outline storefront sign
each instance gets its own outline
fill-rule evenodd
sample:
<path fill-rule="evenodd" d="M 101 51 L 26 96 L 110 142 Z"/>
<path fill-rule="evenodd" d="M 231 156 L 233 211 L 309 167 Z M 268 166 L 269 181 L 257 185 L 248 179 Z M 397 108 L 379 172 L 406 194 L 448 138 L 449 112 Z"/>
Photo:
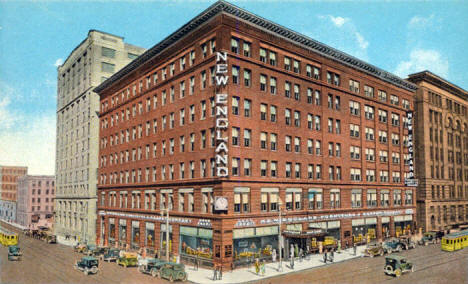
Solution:
<path fill-rule="evenodd" d="M 165 222 L 167 217 L 155 215 L 148 215 L 132 214 L 116 212 L 100 211 L 99 214 L 101 216 L 112 216 L 126 218 L 130 218 L 148 220 L 156 221 L 161 222 Z M 170 223 L 174 223 L 191 224 L 192 220 L 190 219 L 178 217 L 170 217 L 169 220 Z"/>
<path fill-rule="evenodd" d="M 405 185 L 408 186 L 416 186 L 418 185 L 418 181 L 414 178 L 414 158 L 413 137 L 413 112 L 409 110 L 406 114 L 408 126 L 408 141 L 409 169 L 408 178 L 405 178 Z"/>
<path fill-rule="evenodd" d="M 413 209 L 406 209 L 405 211 L 401 210 L 383 211 L 377 211 L 349 213 L 334 214 L 324 215 L 320 215 L 297 217 L 282 217 L 282 223 L 297 223 L 308 222 L 321 221 L 343 219 L 350 219 L 367 217 L 388 216 L 392 216 L 404 214 L 413 214 Z M 236 222 L 235 227 L 253 227 L 257 225 L 256 221 L 251 219 L 240 219 Z M 279 218 L 268 218 L 266 219 L 262 219 L 259 221 L 259 225 L 264 225 L 279 224 Z"/>
<path fill-rule="evenodd" d="M 198 227 L 206 227 L 210 228 L 212 227 L 211 220 L 207 219 L 200 219 L 197 224 Z"/>
<path fill-rule="evenodd" d="M 215 157 L 216 165 L 216 177 L 228 177 L 228 159 L 229 161 L 227 142 L 228 144 L 228 137 L 226 135 L 229 126 L 228 117 L 228 94 L 224 93 L 216 93 L 216 144 L 217 146 L 215 151 L 216 155 Z M 227 85 L 228 79 L 227 72 L 228 74 L 227 53 L 216 52 L 216 83 L 217 87 L 222 87 Z"/>

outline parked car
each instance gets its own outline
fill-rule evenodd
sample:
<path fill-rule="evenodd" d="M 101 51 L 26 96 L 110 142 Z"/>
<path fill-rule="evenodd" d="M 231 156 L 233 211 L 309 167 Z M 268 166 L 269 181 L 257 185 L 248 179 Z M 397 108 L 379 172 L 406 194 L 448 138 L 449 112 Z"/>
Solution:
<path fill-rule="evenodd" d="M 427 246 L 429 244 L 435 244 L 439 242 L 441 242 L 440 241 L 444 235 L 444 232 L 442 231 L 429 231 L 425 233 L 424 234 L 421 240 L 418 241 L 418 244 Z"/>
<path fill-rule="evenodd" d="M 19 246 L 15 245 L 12 245 L 8 246 L 8 260 L 11 261 L 17 261 L 21 260 L 22 256 L 22 254 Z"/>
<path fill-rule="evenodd" d="M 378 256 L 383 256 L 385 253 L 385 249 L 384 249 L 382 244 L 378 243 L 371 243 L 370 245 L 369 243 L 364 251 L 364 255 L 367 256 L 371 257 Z"/>
<path fill-rule="evenodd" d="M 90 256 L 85 256 L 87 257 L 82 257 L 82 259 L 76 262 L 75 267 L 75 269 L 77 269 L 84 272 L 85 275 L 88 275 L 90 273 L 96 274 L 99 271 L 98 266 L 99 262 L 97 258 Z"/>
<path fill-rule="evenodd" d="M 187 273 L 185 272 L 185 268 L 183 264 L 179 264 L 171 262 L 165 262 L 160 269 L 158 274 L 158 278 L 163 278 L 167 279 L 172 282 L 175 280 L 180 280 L 185 282 L 187 279 Z"/>
<path fill-rule="evenodd" d="M 73 247 L 75 252 L 77 252 L 81 253 L 85 252 L 87 248 L 86 244 L 80 243 L 79 243 Z"/>
<path fill-rule="evenodd" d="M 103 259 L 105 261 L 109 261 L 107 262 L 115 261 L 119 258 L 120 250 L 121 249 L 115 248 L 110 248 L 105 254 L 104 252 Z"/>
<path fill-rule="evenodd" d="M 122 253 L 121 251 L 121 255 L 117 260 L 117 264 L 125 267 L 138 266 L 138 262 L 137 255 L 136 253 L 124 252 Z"/>
<path fill-rule="evenodd" d="M 399 252 L 403 250 L 406 246 L 407 245 L 403 243 L 398 239 L 392 239 L 388 241 L 386 241 L 383 245 L 383 247 L 386 253 Z"/>
<path fill-rule="evenodd" d="M 416 248 L 416 243 L 412 240 L 411 236 L 403 235 L 399 237 L 399 241 L 404 244 L 404 247 L 403 247 L 405 250 L 412 249 Z"/>
<path fill-rule="evenodd" d="M 138 270 L 142 273 L 149 274 L 153 276 L 153 277 L 157 277 L 159 274 L 160 268 L 167 262 L 157 258 L 148 258 L 150 259 L 145 259 L 140 262 L 138 268 Z"/>
<path fill-rule="evenodd" d="M 98 247 L 94 246 L 94 247 L 88 249 L 87 251 L 87 255 L 93 256 L 102 259 L 103 255 L 110 249 L 107 247 Z"/>
<path fill-rule="evenodd" d="M 389 255 L 391 256 L 387 256 L 385 260 L 386 260 L 384 268 L 384 273 L 387 275 L 393 275 L 397 277 L 400 277 L 403 273 L 411 271 L 412 272 L 414 271 L 414 267 L 413 263 L 410 262 L 404 257 L 396 255 Z"/>

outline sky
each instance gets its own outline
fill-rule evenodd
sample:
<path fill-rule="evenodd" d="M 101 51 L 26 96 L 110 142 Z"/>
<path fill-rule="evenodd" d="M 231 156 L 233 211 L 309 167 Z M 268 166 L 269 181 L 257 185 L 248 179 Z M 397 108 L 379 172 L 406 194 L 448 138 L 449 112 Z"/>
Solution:
<path fill-rule="evenodd" d="M 137 1 L 0 1 L 0 165 L 17 165 L 29 167 L 29 174 L 55 174 L 56 112 L 56 86 L 57 68 L 86 36 L 89 30 L 96 29 L 124 37 L 125 42 L 146 48 L 152 47 L 216 1 Z M 345 52 L 404 78 L 409 74 L 425 70 L 429 70 L 468 90 L 468 12 L 468 1 L 394 1 L 390 0 L 358 1 L 245 1 L 230 1 L 244 9 Z"/>

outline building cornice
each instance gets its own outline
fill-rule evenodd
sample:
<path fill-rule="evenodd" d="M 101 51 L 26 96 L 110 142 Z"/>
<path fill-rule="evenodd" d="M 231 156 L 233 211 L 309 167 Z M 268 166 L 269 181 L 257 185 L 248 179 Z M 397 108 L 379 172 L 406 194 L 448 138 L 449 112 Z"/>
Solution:
<path fill-rule="evenodd" d="M 424 81 L 429 83 L 448 92 L 457 96 L 468 102 L 468 92 L 460 87 L 438 76 L 431 72 L 426 70 L 418 73 L 410 74 L 407 80 L 408 80 L 416 84 L 419 82 Z"/>
<path fill-rule="evenodd" d="M 94 89 L 95 92 L 100 93 L 152 58 L 156 56 L 169 47 L 219 14 L 225 14 L 234 17 L 274 35 L 285 39 L 291 42 L 342 64 L 358 70 L 382 80 L 400 88 L 413 92 L 418 88 L 412 83 L 402 79 L 397 76 L 340 51 L 315 40 L 258 16 L 225 1 L 218 1 L 212 5 L 196 17 L 137 58 Z"/>

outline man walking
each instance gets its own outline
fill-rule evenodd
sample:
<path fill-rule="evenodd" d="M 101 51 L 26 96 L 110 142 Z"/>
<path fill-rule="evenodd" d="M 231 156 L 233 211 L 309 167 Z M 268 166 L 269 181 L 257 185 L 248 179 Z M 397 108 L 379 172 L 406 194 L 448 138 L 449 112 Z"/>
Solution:
<path fill-rule="evenodd" d="M 353 245 L 353 253 L 355 257 L 356 255 L 357 247 L 355 243 Z"/>
<path fill-rule="evenodd" d="M 294 247 L 295 246 L 291 245 L 290 254 L 290 265 L 291 269 L 294 269 Z"/>
<path fill-rule="evenodd" d="M 323 262 L 326 264 L 327 262 L 327 250 L 324 250 Z"/>

